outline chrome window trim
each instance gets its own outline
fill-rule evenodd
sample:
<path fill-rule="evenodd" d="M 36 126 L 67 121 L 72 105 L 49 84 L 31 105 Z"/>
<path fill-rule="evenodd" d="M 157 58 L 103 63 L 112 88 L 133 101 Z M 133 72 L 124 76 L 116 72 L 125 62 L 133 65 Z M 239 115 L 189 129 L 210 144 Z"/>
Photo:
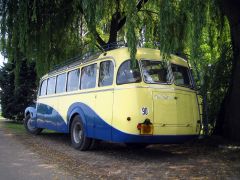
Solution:
<path fill-rule="evenodd" d="M 82 90 L 68 92 L 56 94 L 54 94 L 47 96 L 41 96 L 40 99 L 49 98 L 64 96 L 69 96 L 73 95 L 82 94 L 95 93 L 100 92 L 115 91 L 119 90 L 134 89 L 155 89 L 168 90 L 172 91 L 177 90 L 186 92 L 197 93 L 195 90 L 187 89 L 183 89 L 170 86 L 171 87 L 158 87 L 142 86 L 131 86 L 127 87 L 114 87 L 106 89 L 91 90 L 83 92 L 80 91 Z"/>
<path fill-rule="evenodd" d="M 92 93 L 101 92 L 112 91 L 115 89 L 113 88 L 108 88 L 110 89 L 106 89 L 92 90 L 84 92 L 79 91 L 81 90 L 76 91 L 72 91 L 58 94 L 54 94 L 47 96 L 42 96 L 38 99 L 50 98 L 63 96 L 67 96 L 70 95 L 68 96 L 79 94 L 83 94 Z"/>

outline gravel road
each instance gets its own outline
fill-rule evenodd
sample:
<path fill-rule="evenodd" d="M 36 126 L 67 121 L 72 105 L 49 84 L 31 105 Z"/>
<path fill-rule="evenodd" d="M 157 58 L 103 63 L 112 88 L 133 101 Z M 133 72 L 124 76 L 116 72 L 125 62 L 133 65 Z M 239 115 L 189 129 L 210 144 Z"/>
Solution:
<path fill-rule="evenodd" d="M 39 155 L 31 150 L 30 150 L 20 142 L 13 138 L 13 134 L 4 131 L 0 128 L 0 180 L 21 180 L 36 179 L 40 180 L 51 179 L 75 179 L 74 177 L 61 170 L 57 168 L 55 164 L 48 162 L 43 161 Z"/>
<path fill-rule="evenodd" d="M 29 135 L 25 133 L 14 133 L 10 129 L 0 128 L 0 174 L 5 173 L 5 178 L 10 177 L 14 178 L 13 172 L 18 172 L 18 178 L 25 174 L 27 179 L 57 179 L 69 179 L 73 178 L 82 179 L 240 179 L 240 149 L 230 149 L 220 148 L 214 144 L 204 142 L 193 142 L 181 145 L 156 145 L 150 146 L 145 149 L 137 150 L 128 149 L 122 144 L 116 144 L 104 142 L 99 143 L 97 148 L 91 151 L 81 152 L 74 149 L 70 146 L 70 138 L 66 134 L 54 133 L 43 133 L 38 136 Z M 22 166 L 18 165 L 22 162 Z"/>

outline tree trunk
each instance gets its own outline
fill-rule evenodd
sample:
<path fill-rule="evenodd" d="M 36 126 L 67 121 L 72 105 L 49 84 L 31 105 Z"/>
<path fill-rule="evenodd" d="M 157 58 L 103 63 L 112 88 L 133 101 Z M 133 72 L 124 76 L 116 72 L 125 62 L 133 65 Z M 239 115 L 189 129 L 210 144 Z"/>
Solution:
<path fill-rule="evenodd" d="M 223 0 L 222 8 L 224 13 L 227 17 L 229 21 L 230 26 L 232 43 L 233 49 L 233 61 L 232 74 L 229 91 L 225 106 L 225 114 L 224 121 L 225 125 L 224 129 L 225 129 L 224 135 L 234 140 L 240 141 L 240 13 L 239 9 L 240 5 L 240 1 L 238 0 Z"/>
<path fill-rule="evenodd" d="M 109 39 L 107 43 L 103 41 L 103 40 L 100 36 L 96 29 L 92 32 L 96 39 L 98 43 L 101 47 L 103 49 L 107 49 L 107 50 L 111 49 L 111 44 L 113 44 L 117 42 L 118 31 L 123 27 L 126 22 L 126 16 L 122 14 L 124 14 L 125 13 L 121 13 L 120 10 L 120 4 L 119 6 L 120 1 L 118 0 L 116 1 L 117 5 L 116 11 L 112 16 L 110 27 Z M 139 11 L 143 6 L 145 4 L 149 1 L 147 0 L 138 0 L 138 2 L 136 6 L 136 10 Z M 80 10 L 84 15 L 83 9 L 80 7 L 81 10 Z M 113 47 L 114 49 L 114 44 Z"/>

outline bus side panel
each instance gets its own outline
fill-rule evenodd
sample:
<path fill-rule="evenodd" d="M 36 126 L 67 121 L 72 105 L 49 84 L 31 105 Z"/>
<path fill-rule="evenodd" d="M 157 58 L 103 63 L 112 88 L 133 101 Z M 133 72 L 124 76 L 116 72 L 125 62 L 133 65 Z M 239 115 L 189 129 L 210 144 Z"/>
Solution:
<path fill-rule="evenodd" d="M 69 130 L 70 132 L 70 128 L 71 129 L 69 120 L 73 118 L 73 116 L 77 114 L 78 115 L 80 116 L 80 120 L 81 119 L 84 126 L 84 128 L 86 131 L 86 136 L 89 137 L 94 137 L 94 122 L 95 118 L 94 114 L 89 111 L 89 107 L 87 108 L 85 104 L 78 102 L 75 103 L 73 103 L 69 108 L 67 114 L 68 124 Z"/>
<path fill-rule="evenodd" d="M 112 108 L 113 95 L 111 91 L 104 92 L 100 93 L 96 92 L 90 92 L 94 89 L 90 89 L 86 90 L 81 90 L 81 93 L 72 94 L 68 94 L 64 95 L 59 98 L 58 107 L 58 111 L 60 115 L 65 118 L 68 125 L 68 131 L 70 131 L 70 125 L 69 121 L 75 113 L 79 114 L 82 119 L 86 125 L 86 130 L 88 138 L 89 137 L 106 140 L 111 140 L 111 130 L 112 112 L 111 108 Z M 100 119 L 101 116 L 101 121 L 96 119 Z"/>
<path fill-rule="evenodd" d="M 60 132 L 67 133 L 68 131 L 67 125 L 64 120 L 63 118 L 60 114 L 57 109 L 57 98 L 59 97 L 49 97 L 47 98 L 43 98 L 38 100 L 37 107 L 37 127 L 42 128 L 44 128 Z"/>
<path fill-rule="evenodd" d="M 78 114 L 79 114 L 82 121 L 86 130 L 86 136 L 89 137 L 102 140 L 111 141 L 111 126 L 102 119 L 92 108 L 87 105 L 83 103 L 78 102 L 71 105 L 68 111 L 67 115 L 70 120 L 72 116 L 77 113 Z"/>
<path fill-rule="evenodd" d="M 96 105 L 95 110 L 96 114 L 95 133 L 95 137 L 98 138 L 111 140 L 112 129 L 111 127 L 112 123 L 112 119 L 113 101 L 113 89 L 107 88 L 106 87 L 106 91 L 101 92 L 97 92 L 95 98 L 96 96 Z M 101 120 L 98 120 L 99 119 Z"/>

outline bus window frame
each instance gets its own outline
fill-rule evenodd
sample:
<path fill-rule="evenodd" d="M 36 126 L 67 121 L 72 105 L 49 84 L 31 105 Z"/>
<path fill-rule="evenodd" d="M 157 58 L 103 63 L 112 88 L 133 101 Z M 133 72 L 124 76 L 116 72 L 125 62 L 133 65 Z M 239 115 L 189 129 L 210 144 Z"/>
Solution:
<path fill-rule="evenodd" d="M 78 68 L 68 70 L 66 73 L 67 77 L 66 78 L 65 88 L 65 92 L 62 93 L 69 93 L 74 92 L 79 90 L 80 84 L 81 70 L 82 69 L 78 67 Z M 68 74 L 73 71 L 74 71 L 77 70 L 79 71 L 78 83 L 77 88 L 76 90 L 68 91 L 67 86 L 68 88 Z"/>
<path fill-rule="evenodd" d="M 56 76 L 52 76 L 47 78 L 47 82 L 46 95 L 50 96 L 51 95 L 55 95 L 56 93 Z M 50 94 L 48 94 L 48 83 L 50 78 L 55 78 L 55 84 L 54 89 L 54 93 Z"/>
<path fill-rule="evenodd" d="M 68 76 L 67 75 L 69 71 L 67 71 L 56 75 L 56 83 L 55 92 L 57 89 L 56 90 L 57 86 L 57 80 L 58 76 L 65 74 L 66 78 L 66 80 L 64 86 L 64 91 L 62 92 L 57 93 L 57 92 L 54 94 L 60 94 L 68 92 L 67 91 L 67 82 Z"/>
<path fill-rule="evenodd" d="M 168 75 L 167 74 L 168 78 L 168 82 L 164 83 L 150 83 L 146 82 L 143 74 L 142 61 L 146 60 L 151 61 L 158 61 L 162 62 L 164 60 L 150 59 L 142 59 L 138 60 L 140 61 L 139 65 L 140 63 L 141 78 L 142 78 L 144 83 L 147 84 L 151 84 L 166 85 L 171 85 L 173 84 L 172 80 L 174 80 L 173 74 L 171 70 L 171 67 L 169 67 L 169 62 L 165 62 L 167 63 L 166 65 L 167 69 L 168 73 L 167 71 Z"/>
<path fill-rule="evenodd" d="M 131 59 L 126 59 L 128 60 L 123 61 L 119 66 L 117 70 L 116 76 L 115 79 L 116 85 L 122 85 L 131 84 L 144 82 L 142 81 L 142 77 L 140 65 L 138 60 L 136 58 L 136 60 L 138 63 L 140 74 L 140 81 L 136 82 L 121 83 L 118 83 L 117 80 L 119 71 L 123 64 L 127 61 L 131 61 Z"/>
<path fill-rule="evenodd" d="M 104 60 L 99 62 L 99 67 L 97 67 L 98 72 L 97 73 L 97 77 L 96 81 L 97 79 L 97 84 L 96 88 L 102 88 L 112 86 L 114 85 L 114 79 L 116 79 L 115 76 L 115 71 L 116 67 L 114 61 L 111 59 L 104 59 Z M 100 73 L 101 67 L 101 63 L 106 62 L 108 61 L 111 61 L 113 65 L 113 73 L 112 84 L 111 85 L 101 86 L 99 84 Z"/>
<path fill-rule="evenodd" d="M 76 91 L 87 90 L 93 91 L 92 90 L 92 89 L 97 88 L 102 88 L 97 86 L 99 77 L 99 68 L 100 62 L 107 61 L 109 60 L 113 62 L 114 66 L 114 76 L 112 86 L 116 84 L 116 72 L 115 72 L 117 68 L 116 67 L 116 63 L 115 59 L 111 56 L 107 56 L 105 57 L 96 59 L 79 65 L 73 67 L 63 71 L 59 71 L 59 73 L 55 73 L 50 76 L 45 75 L 40 79 L 39 84 L 40 84 L 38 88 L 37 98 L 45 97 L 48 96 L 61 95 L 66 93 L 67 96 L 67 94 L 76 93 Z M 47 85 L 46 88 L 46 94 L 44 95 L 40 95 L 41 91 L 42 82 L 45 80 L 48 80 L 48 78 L 55 77 L 56 77 L 56 82 L 57 82 L 57 76 L 62 74 L 65 74 L 66 78 L 65 87 L 65 91 L 60 93 L 56 93 L 56 88 L 57 83 L 56 83 L 55 84 L 55 93 L 47 95 Z M 82 68 L 93 64 L 96 64 L 96 79 L 95 86 L 94 88 L 82 89 L 81 88 L 81 82 Z M 78 89 L 73 91 L 67 91 L 68 73 L 79 68 L 79 76 Z M 108 86 L 102 86 L 105 87 L 110 87 Z"/>
<path fill-rule="evenodd" d="M 82 65 L 84 66 L 80 67 L 80 73 L 81 71 L 79 78 L 79 89 L 78 90 L 84 91 L 85 90 L 89 90 L 99 87 L 97 86 L 98 78 L 99 78 L 98 75 L 98 69 L 99 71 L 98 63 L 100 62 L 94 61 L 93 63 Z M 95 86 L 91 88 L 86 88 L 82 89 L 81 87 L 82 81 L 81 79 L 82 75 L 82 70 L 84 67 L 91 66 L 92 65 L 96 65 L 96 73 Z"/>
<path fill-rule="evenodd" d="M 41 80 L 40 79 L 40 83 L 38 95 L 40 97 L 48 95 L 47 94 L 47 87 L 46 85 L 45 94 L 43 95 L 41 95 L 41 91 L 42 85 L 44 81 L 48 81 L 48 78 L 46 78 Z"/>
<path fill-rule="evenodd" d="M 177 87 L 182 87 L 192 89 L 194 89 L 194 87 L 192 79 L 190 72 L 190 70 L 188 66 L 186 66 L 180 65 L 175 63 L 170 63 L 170 66 L 172 74 L 173 81 L 174 85 L 179 86 Z M 172 65 L 171 67 L 172 64 L 175 65 L 180 66 L 186 68 L 187 68 L 187 70 L 189 81 L 189 85 L 180 85 L 175 83 L 175 79 L 174 75 L 172 71 Z"/>

